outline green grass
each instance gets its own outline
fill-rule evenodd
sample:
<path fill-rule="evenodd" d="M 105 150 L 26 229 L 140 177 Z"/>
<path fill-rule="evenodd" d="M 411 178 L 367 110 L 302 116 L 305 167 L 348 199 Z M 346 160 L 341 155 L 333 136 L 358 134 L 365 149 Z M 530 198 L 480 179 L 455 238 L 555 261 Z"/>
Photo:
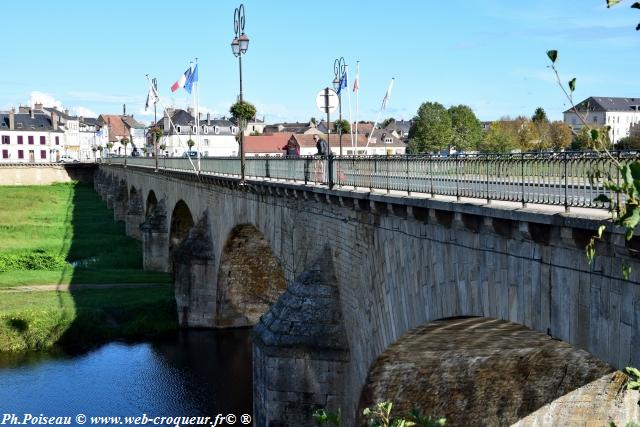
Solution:
<path fill-rule="evenodd" d="M 83 289 L 83 284 L 100 283 L 171 283 L 168 274 L 142 271 L 142 243 L 126 236 L 123 223 L 116 223 L 111 212 L 89 185 L 74 183 L 45 186 L 0 186 L 0 288 L 45 284 L 70 284 L 70 291 L 9 292 L 0 290 L 0 351 L 45 350 L 59 345 L 65 348 L 84 349 L 112 339 L 132 339 L 156 335 L 175 330 L 177 326 L 173 289 L 170 285 L 132 288 Z"/>
<path fill-rule="evenodd" d="M 2 292 L 0 308 L 0 350 L 14 352 L 32 350 L 45 350 L 57 345 L 68 349 L 83 350 L 113 339 L 133 339 L 164 334 L 176 330 L 175 305 L 171 286 L 149 288 L 114 288 L 98 290 L 79 290 L 71 292 Z"/>
<path fill-rule="evenodd" d="M 0 202 L 3 208 L 0 212 L 0 287 L 29 284 L 90 283 L 122 283 L 169 282 L 169 275 L 142 271 L 142 252 L 141 243 L 126 236 L 123 223 L 114 221 L 112 212 L 108 210 L 91 187 L 85 184 L 57 184 L 48 186 L 12 186 L 0 187 Z M 72 267 L 71 262 L 96 260 L 87 265 Z"/>

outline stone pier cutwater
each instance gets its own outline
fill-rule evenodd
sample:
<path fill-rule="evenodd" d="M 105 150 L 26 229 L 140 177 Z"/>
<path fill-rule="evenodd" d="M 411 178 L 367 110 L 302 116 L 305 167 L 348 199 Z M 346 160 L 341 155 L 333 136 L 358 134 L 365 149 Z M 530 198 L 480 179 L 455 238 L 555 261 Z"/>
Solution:
<path fill-rule="evenodd" d="M 262 316 L 254 331 L 253 369 L 254 389 L 254 422 L 257 427 L 280 426 L 310 426 L 314 424 L 312 416 L 314 410 L 322 408 L 334 411 L 342 409 L 345 380 L 349 358 L 348 346 L 340 309 L 339 291 L 330 252 L 328 249 L 326 254 L 308 270 L 301 274 L 266 314 Z"/>
<path fill-rule="evenodd" d="M 169 246 L 169 231 L 166 204 L 165 199 L 160 199 L 152 211 L 148 213 L 144 222 L 140 225 L 143 247 L 143 268 L 146 270 L 164 272 L 168 272 L 170 268 L 168 244 Z"/>
<path fill-rule="evenodd" d="M 144 201 L 141 193 L 132 188 L 129 198 L 126 215 L 126 234 L 138 240 L 142 240 L 142 235 L 140 226 L 144 221 Z"/>

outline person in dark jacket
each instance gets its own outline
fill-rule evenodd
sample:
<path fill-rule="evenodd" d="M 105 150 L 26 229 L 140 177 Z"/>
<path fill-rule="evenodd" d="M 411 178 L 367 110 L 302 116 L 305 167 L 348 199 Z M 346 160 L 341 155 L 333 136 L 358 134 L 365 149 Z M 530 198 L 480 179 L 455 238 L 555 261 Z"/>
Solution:
<path fill-rule="evenodd" d="M 317 134 L 313 136 L 314 141 L 316 142 L 317 152 L 318 155 L 324 156 L 328 155 L 328 145 L 326 140 L 322 138 L 320 138 Z"/>

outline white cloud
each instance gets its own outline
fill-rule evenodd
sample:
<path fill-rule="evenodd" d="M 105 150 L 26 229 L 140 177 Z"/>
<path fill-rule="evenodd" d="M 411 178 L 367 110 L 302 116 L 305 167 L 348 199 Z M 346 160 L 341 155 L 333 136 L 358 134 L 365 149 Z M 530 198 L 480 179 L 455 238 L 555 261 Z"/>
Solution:
<path fill-rule="evenodd" d="M 48 94 L 42 92 L 36 91 L 32 91 L 30 94 L 29 102 L 28 100 L 29 105 L 33 107 L 35 103 L 42 103 L 44 107 L 55 107 L 61 110 L 62 106 L 62 102 L 56 99 L 52 96 Z"/>
<path fill-rule="evenodd" d="M 91 110 L 85 107 L 79 106 L 74 109 L 74 111 L 75 115 L 87 118 L 88 117 L 94 117 L 92 118 L 98 117 L 98 114 Z"/>

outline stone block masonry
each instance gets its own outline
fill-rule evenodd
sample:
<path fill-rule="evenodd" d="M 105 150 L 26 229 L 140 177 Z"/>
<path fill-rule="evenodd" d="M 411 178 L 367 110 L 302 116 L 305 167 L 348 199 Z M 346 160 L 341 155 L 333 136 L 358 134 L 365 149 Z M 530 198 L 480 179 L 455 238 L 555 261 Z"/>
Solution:
<path fill-rule="evenodd" d="M 596 230 L 600 220 L 578 215 L 492 205 L 477 205 L 390 195 L 362 193 L 258 180 L 241 187 L 235 179 L 171 171 L 154 172 L 140 168 L 101 165 L 99 173 L 103 182 L 124 181 L 143 195 L 146 210 L 151 191 L 165 207 L 165 224 L 171 224 L 174 207 L 182 200 L 188 207 L 196 224 L 208 210 L 210 247 L 213 255 L 206 280 L 194 280 L 190 286 L 200 289 L 197 299 L 218 296 L 218 276 L 228 240 L 237 226 L 252 225 L 269 246 L 289 287 L 330 250 L 348 351 L 340 393 L 335 392 L 348 426 L 353 423 L 362 388 L 374 360 L 411 329 L 435 320 L 458 316 L 478 316 L 508 320 L 574 345 L 619 369 L 627 365 L 640 366 L 640 353 L 631 351 L 640 344 L 640 265 L 633 249 L 636 241 L 626 244 L 620 230 L 608 227 L 593 266 L 588 265 L 584 254 L 584 241 Z M 149 229 L 143 224 L 143 242 L 146 266 L 169 269 L 167 228 Z M 218 315 L 224 312 L 224 305 L 193 303 L 188 315 L 203 322 L 197 326 L 215 327 Z M 633 266 L 630 280 L 621 279 L 622 261 Z M 271 357 L 259 348 L 256 364 Z M 108 184 L 98 187 L 108 197 Z M 291 309 L 281 316 L 296 316 Z"/>

